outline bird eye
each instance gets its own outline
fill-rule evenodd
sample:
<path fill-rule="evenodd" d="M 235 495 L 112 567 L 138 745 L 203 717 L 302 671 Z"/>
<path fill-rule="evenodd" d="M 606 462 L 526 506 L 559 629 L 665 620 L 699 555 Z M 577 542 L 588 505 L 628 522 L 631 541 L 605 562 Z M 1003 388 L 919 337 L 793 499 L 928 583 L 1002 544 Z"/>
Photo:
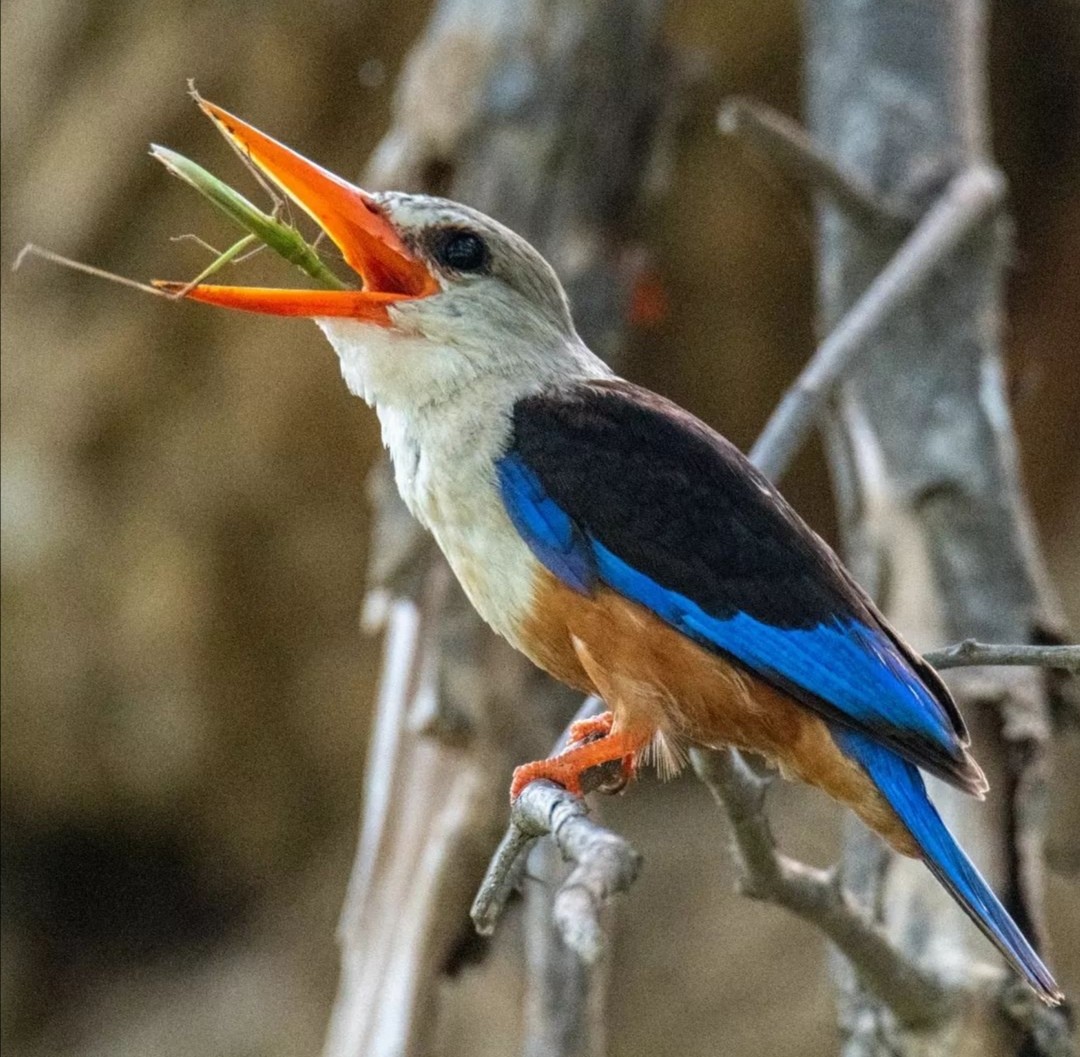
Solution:
<path fill-rule="evenodd" d="M 480 236 L 468 231 L 450 231 L 445 233 L 436 250 L 436 258 L 440 264 L 460 272 L 473 272 L 481 270 L 488 263 L 488 250 L 484 241 Z"/>

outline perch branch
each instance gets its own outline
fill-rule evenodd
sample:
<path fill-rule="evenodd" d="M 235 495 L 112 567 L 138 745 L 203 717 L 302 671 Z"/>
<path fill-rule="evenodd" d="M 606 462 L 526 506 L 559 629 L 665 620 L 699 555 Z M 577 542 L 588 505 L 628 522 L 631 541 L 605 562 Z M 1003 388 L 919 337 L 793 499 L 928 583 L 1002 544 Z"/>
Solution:
<path fill-rule="evenodd" d="M 606 948 L 606 938 L 600 917 L 601 910 L 613 894 L 628 889 L 640 870 L 641 857 L 623 838 L 590 820 L 584 800 L 545 779 L 530 783 L 513 804 L 510 828 L 500 844 L 480 888 L 471 912 L 477 930 L 486 936 L 492 932 L 523 867 L 525 855 L 537 838 L 549 833 L 564 857 L 576 864 L 559 889 L 554 906 L 555 921 L 564 942 L 588 964 L 597 961 Z"/>
<path fill-rule="evenodd" d="M 624 310 L 632 277 L 624 266 L 651 167 L 642 163 L 660 145 L 669 117 L 661 6 L 652 0 L 575 0 L 553 5 L 534 0 L 439 1 L 406 60 L 397 86 L 392 123 L 366 168 L 363 186 L 444 193 L 500 218 L 524 234 L 564 275 L 582 333 L 594 348 L 617 357 L 627 328 Z M 573 700 L 492 637 L 455 585 L 443 589 L 445 572 L 431 542 L 407 516 L 384 469 L 385 493 L 378 503 L 368 616 L 375 619 L 401 595 L 413 600 L 411 635 L 428 643 L 401 678 L 390 759 L 378 766 L 397 780 L 366 812 L 363 846 L 375 849 L 370 881 L 354 885 L 360 908 L 343 948 L 342 996 L 335 1017 L 352 1046 L 326 1050 L 329 1054 L 406 1057 L 431 1052 L 445 969 L 453 962 L 461 924 L 504 820 L 503 788 L 512 762 L 552 742 Z M 527 915 L 523 1052 L 555 1057 L 597 1057 L 604 1042 L 605 965 L 563 967 L 572 960 L 547 913 Z M 530 883 L 526 902 L 544 901 L 550 890 Z M 555 1023 L 567 1044 L 550 1042 Z M 505 85 L 515 85 L 508 110 Z M 528 710 L 511 705 L 528 698 Z"/>
<path fill-rule="evenodd" d="M 864 981 L 907 1027 L 920 1028 L 943 1022 L 949 1016 L 957 996 L 956 988 L 920 970 L 870 921 L 866 919 L 840 883 L 836 869 L 822 870 L 796 861 L 778 852 L 764 809 L 768 779 L 758 778 L 739 753 L 694 750 L 690 753 L 695 772 L 727 814 L 732 828 L 735 860 L 740 871 L 740 891 L 749 897 L 778 904 L 819 928 L 851 961 Z"/>
<path fill-rule="evenodd" d="M 564 858 L 577 864 L 559 888 L 553 908 L 557 927 L 565 943 L 587 962 L 595 962 L 603 952 L 606 944 L 599 912 L 612 894 L 630 888 L 640 868 L 640 855 L 621 837 L 589 819 L 585 801 L 548 781 L 531 782 L 512 805 L 510 824 L 489 865 L 470 912 L 478 933 L 491 935 L 513 891 L 520 885 L 529 852 L 539 837 L 550 834 Z M 604 706 L 598 697 L 588 697 L 570 722 L 554 748 L 555 753 L 565 747 L 571 724 L 598 714 Z M 584 774 L 582 787 L 588 792 L 610 777 L 601 766 Z"/>
<path fill-rule="evenodd" d="M 752 100 L 735 98 L 724 102 L 718 113 L 718 128 L 723 134 L 737 138 L 766 156 L 794 181 L 830 196 L 837 205 L 859 223 L 870 228 L 895 232 L 911 226 L 916 218 L 903 212 L 883 200 L 854 176 L 846 172 L 816 146 L 810 137 L 796 122 L 772 108 Z"/>
<path fill-rule="evenodd" d="M 956 176 L 888 263 L 819 347 L 792 387 L 787 391 L 750 453 L 751 460 L 773 481 L 781 477 L 823 408 L 834 385 L 849 370 L 858 353 L 868 347 L 871 335 L 898 306 L 914 293 L 948 255 L 998 205 L 1004 194 L 1004 182 L 998 173 L 986 165 L 975 165 Z"/>

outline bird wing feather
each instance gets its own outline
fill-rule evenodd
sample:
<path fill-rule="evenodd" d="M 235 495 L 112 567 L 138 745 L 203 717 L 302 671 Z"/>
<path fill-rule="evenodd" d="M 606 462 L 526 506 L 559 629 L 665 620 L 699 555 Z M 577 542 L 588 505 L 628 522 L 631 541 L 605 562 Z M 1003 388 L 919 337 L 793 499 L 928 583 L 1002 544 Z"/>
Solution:
<path fill-rule="evenodd" d="M 938 676 L 895 632 L 828 547 L 733 445 L 692 415 L 658 395 L 619 379 L 587 381 L 527 397 L 514 405 L 512 441 L 497 466 L 502 496 L 509 516 L 540 562 L 576 591 L 589 592 L 600 582 L 644 606 L 685 634 L 759 676 L 831 722 L 868 735 L 911 762 L 978 796 L 986 782 L 967 750 L 968 735 L 954 702 Z"/>

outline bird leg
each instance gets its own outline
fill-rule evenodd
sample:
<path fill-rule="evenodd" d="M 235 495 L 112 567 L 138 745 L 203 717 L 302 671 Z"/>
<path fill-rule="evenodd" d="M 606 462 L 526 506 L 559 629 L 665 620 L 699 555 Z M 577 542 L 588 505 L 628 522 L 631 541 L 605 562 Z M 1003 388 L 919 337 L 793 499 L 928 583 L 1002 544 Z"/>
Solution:
<path fill-rule="evenodd" d="M 644 747 L 641 737 L 627 731 L 612 731 L 613 717 L 611 711 L 601 715 L 574 723 L 569 732 L 569 743 L 565 749 L 549 758 L 520 766 L 514 770 L 510 794 L 513 802 L 529 782 L 542 778 L 555 782 L 577 796 L 583 795 L 582 777 L 585 772 L 608 764 L 618 764 L 611 779 L 605 779 L 595 788 L 612 793 L 620 791 L 636 774 L 636 755 Z"/>

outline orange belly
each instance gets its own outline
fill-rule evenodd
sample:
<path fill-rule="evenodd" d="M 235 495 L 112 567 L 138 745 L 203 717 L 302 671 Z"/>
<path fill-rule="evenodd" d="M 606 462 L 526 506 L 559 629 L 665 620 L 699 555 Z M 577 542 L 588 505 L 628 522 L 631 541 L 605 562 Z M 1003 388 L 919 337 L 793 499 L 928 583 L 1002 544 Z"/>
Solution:
<path fill-rule="evenodd" d="M 540 570 L 531 615 L 520 629 L 521 646 L 534 662 L 564 682 L 585 692 L 600 694 L 614 714 L 613 731 L 627 732 L 653 752 L 662 768 L 677 768 L 685 743 L 735 747 L 756 752 L 778 765 L 784 774 L 813 784 L 852 809 L 873 829 L 903 854 L 918 855 L 909 834 L 862 768 L 840 752 L 823 721 L 791 697 L 684 636 L 643 607 L 602 586 L 586 597 L 566 586 L 546 570 Z"/>

